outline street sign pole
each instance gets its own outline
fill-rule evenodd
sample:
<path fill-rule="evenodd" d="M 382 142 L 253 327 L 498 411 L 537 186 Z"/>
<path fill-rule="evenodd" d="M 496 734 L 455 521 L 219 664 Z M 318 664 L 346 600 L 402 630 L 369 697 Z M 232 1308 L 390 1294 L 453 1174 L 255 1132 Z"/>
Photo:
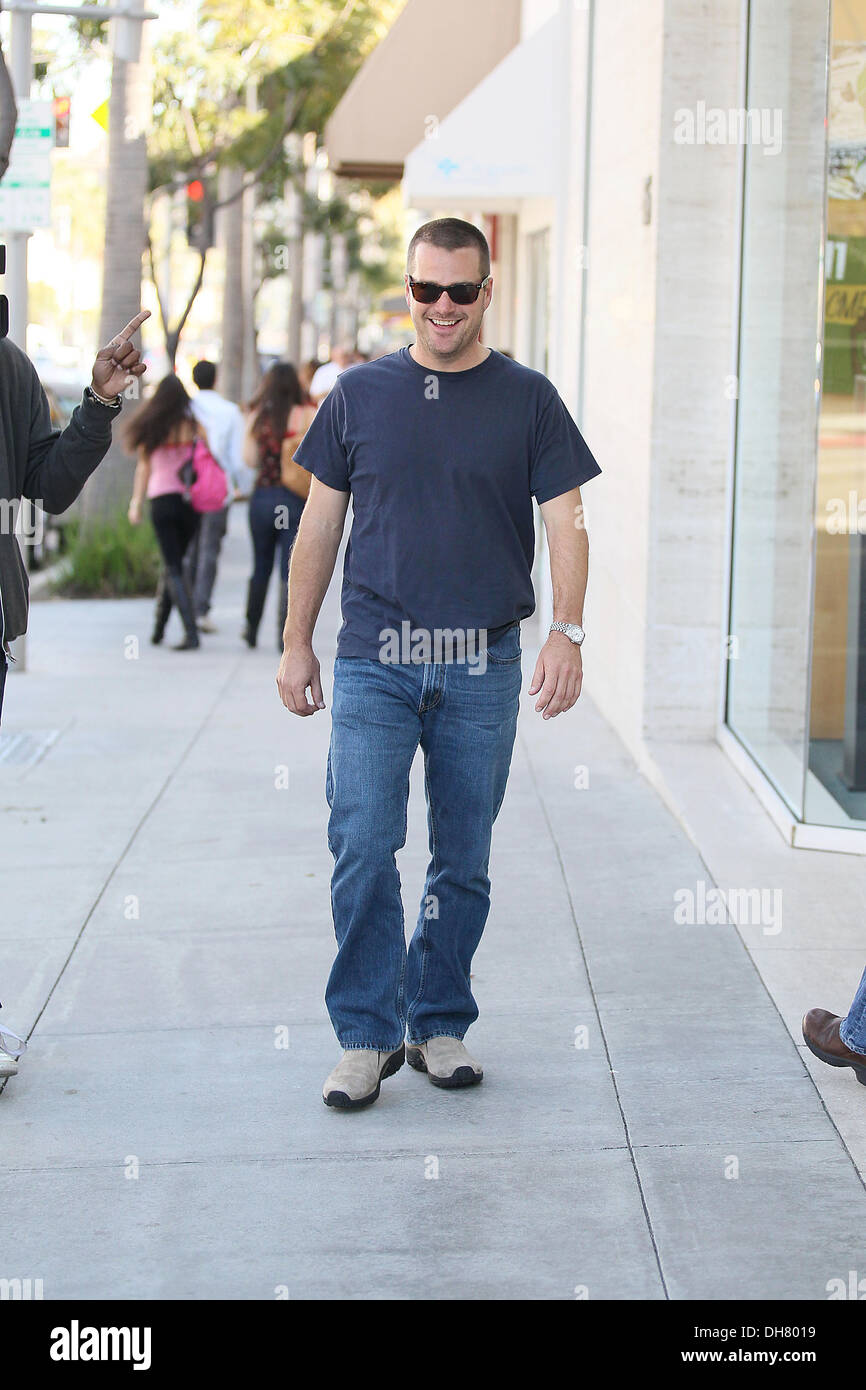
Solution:
<path fill-rule="evenodd" d="M 6 235 L 8 296 L 10 303 L 10 338 L 23 349 L 26 348 L 27 303 L 27 251 L 29 232 L 21 230 L 12 230 Z M 10 77 L 17 102 L 30 99 L 32 70 L 31 45 L 32 17 L 30 12 L 12 12 L 11 17 L 10 54 Z"/>
<path fill-rule="evenodd" d="M 127 61 L 136 61 L 142 22 L 157 17 L 156 13 L 137 8 L 140 0 L 121 0 L 120 5 L 70 5 L 43 3 L 38 0 L 6 0 L 5 7 L 11 14 L 9 73 L 17 103 L 30 101 L 32 79 L 32 14 L 37 13 L 113 20 L 112 44 L 119 57 Z M 3 239 L 7 249 L 6 265 L 7 297 L 9 301 L 9 337 L 26 352 L 26 332 L 28 320 L 28 296 L 27 251 L 30 232 L 16 227 L 3 231 Z M 12 670 L 26 670 L 26 637 L 22 636 L 12 643 L 10 649 L 16 660 Z"/>
<path fill-rule="evenodd" d="M 27 265 L 29 232 L 21 230 L 11 230 L 6 235 L 7 259 L 7 276 L 9 307 L 9 336 L 22 350 L 26 350 L 26 332 L 28 317 L 28 282 Z M 11 17 L 10 48 L 10 76 L 17 104 L 30 98 L 32 77 L 32 17 L 30 12 L 12 12 Z M 10 651 L 15 660 L 12 670 L 26 671 L 27 659 L 26 633 L 22 635 L 10 644 Z M 27 567 L 27 545 L 22 550 L 25 567 Z"/>

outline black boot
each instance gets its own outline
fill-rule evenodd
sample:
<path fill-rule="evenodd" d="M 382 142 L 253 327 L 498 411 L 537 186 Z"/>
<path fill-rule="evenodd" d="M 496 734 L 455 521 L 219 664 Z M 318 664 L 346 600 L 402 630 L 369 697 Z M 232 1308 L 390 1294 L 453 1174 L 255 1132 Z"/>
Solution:
<path fill-rule="evenodd" d="M 180 569 L 167 570 L 167 582 L 173 602 L 181 616 L 186 634 L 183 642 L 174 646 L 172 650 L 186 650 L 198 648 L 200 644 L 194 613 L 192 600 L 183 575 Z"/>
<path fill-rule="evenodd" d="M 280 585 L 278 600 L 278 618 L 277 641 L 277 649 L 279 653 L 283 653 L 283 636 L 288 614 L 288 583 L 283 581 Z"/>
<path fill-rule="evenodd" d="M 265 603 L 267 592 L 267 583 L 251 580 L 248 587 L 248 593 L 246 615 L 246 624 L 242 636 L 249 647 L 254 648 L 257 642 L 257 633 Z"/>
<path fill-rule="evenodd" d="M 162 642 L 172 606 L 172 597 L 164 573 L 160 578 L 156 599 L 154 626 L 151 641 L 152 645 L 158 645 Z"/>

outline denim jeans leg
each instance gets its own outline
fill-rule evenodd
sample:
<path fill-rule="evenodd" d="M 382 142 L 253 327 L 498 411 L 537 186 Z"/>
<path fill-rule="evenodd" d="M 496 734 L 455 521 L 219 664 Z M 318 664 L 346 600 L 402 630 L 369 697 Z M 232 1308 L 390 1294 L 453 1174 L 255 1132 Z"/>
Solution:
<path fill-rule="evenodd" d="M 278 534 L 275 523 L 275 509 L 277 504 L 274 494 L 276 490 L 271 488 L 255 488 L 250 497 L 248 513 L 248 519 L 254 554 L 254 564 L 252 582 L 267 587 L 273 565 L 278 542 Z"/>
<path fill-rule="evenodd" d="M 193 595 L 196 617 L 205 617 L 209 613 L 218 567 L 219 556 L 222 543 L 227 531 L 228 510 L 224 507 L 217 511 L 203 514 L 193 562 Z"/>
<path fill-rule="evenodd" d="M 866 1055 L 866 971 L 864 971 L 853 1002 L 847 1016 L 840 1024 L 840 1036 L 843 1043 L 853 1051 Z"/>
<path fill-rule="evenodd" d="M 518 654 L 516 661 L 490 663 L 482 675 L 461 664 L 447 665 L 442 702 L 425 716 L 421 743 L 424 753 L 431 857 L 416 929 L 408 948 L 405 989 L 407 1002 L 407 1036 L 410 1043 L 421 1043 L 434 1036 L 462 1037 L 479 1014 L 470 986 L 470 967 L 488 916 L 490 906 L 488 869 L 492 828 L 505 794 L 516 729 L 521 678 L 517 632 L 509 640 Z"/>
<path fill-rule="evenodd" d="M 401 1045 L 404 1035 L 403 983 L 406 954 L 403 909 L 395 854 L 405 844 L 410 770 L 422 729 L 418 712 L 423 668 L 390 666 L 368 659 L 337 659 L 335 668 L 327 790 L 330 809 L 328 841 L 335 862 L 330 891 L 338 952 L 326 987 L 326 1005 L 341 1047 L 392 1051 Z"/>

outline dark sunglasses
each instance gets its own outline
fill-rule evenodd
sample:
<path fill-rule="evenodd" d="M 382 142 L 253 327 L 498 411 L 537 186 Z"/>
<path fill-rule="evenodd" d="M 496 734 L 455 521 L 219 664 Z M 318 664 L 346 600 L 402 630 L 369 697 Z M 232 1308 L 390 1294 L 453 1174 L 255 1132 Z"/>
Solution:
<path fill-rule="evenodd" d="M 433 282 L 417 281 L 410 276 L 407 277 L 410 289 L 415 300 L 424 304 L 432 304 L 438 301 L 443 293 L 447 293 L 453 303 L 464 306 L 476 302 L 481 289 L 485 287 L 492 276 L 488 275 L 480 283 L 460 282 L 445 286 Z"/>

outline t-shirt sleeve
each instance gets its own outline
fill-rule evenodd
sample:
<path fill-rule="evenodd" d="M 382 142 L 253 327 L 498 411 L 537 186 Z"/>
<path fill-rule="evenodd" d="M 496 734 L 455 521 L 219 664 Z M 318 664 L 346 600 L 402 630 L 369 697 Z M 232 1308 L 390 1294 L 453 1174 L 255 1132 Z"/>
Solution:
<path fill-rule="evenodd" d="M 539 505 L 581 485 L 601 473 L 601 469 L 588 447 L 560 396 L 555 391 L 541 413 L 537 428 L 530 473 L 530 489 Z"/>
<path fill-rule="evenodd" d="M 340 491 L 350 491 L 348 456 L 346 441 L 346 406 L 342 390 L 337 382 L 320 406 L 294 456 L 294 460 L 327 486 Z"/>

